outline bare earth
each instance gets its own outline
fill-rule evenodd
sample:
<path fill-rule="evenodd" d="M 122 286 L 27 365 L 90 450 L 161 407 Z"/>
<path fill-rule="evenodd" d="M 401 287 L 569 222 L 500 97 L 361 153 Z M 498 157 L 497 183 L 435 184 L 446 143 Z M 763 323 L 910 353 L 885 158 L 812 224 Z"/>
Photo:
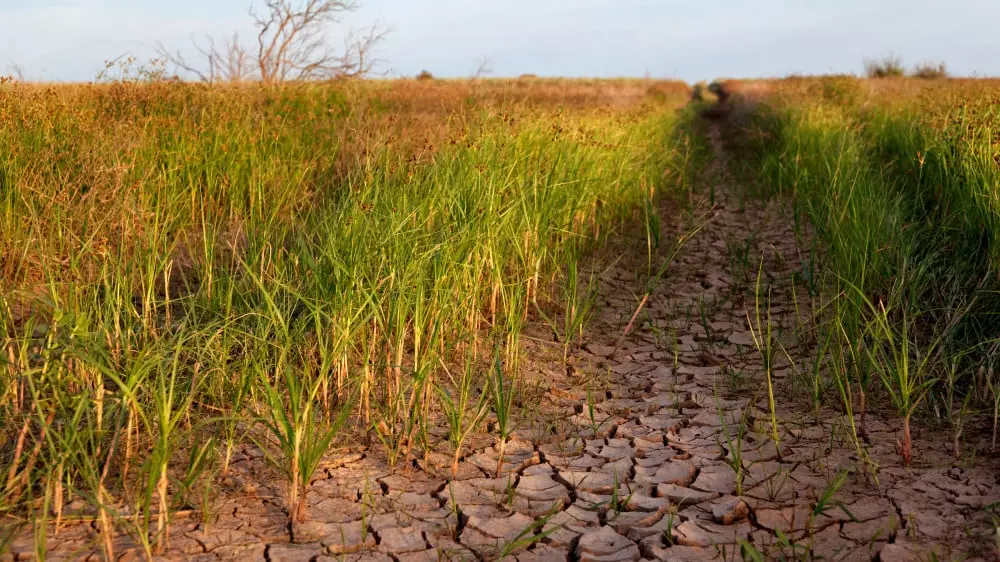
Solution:
<path fill-rule="evenodd" d="M 822 409 L 817 415 L 801 397 L 803 384 L 792 380 L 797 369 L 809 371 L 815 348 L 797 328 L 790 280 L 800 264 L 788 209 L 742 201 L 723 174 L 717 129 L 710 132 L 719 156 L 704 180 L 716 183 L 714 207 L 703 201 L 691 220 L 709 221 L 684 247 L 625 339 L 620 339 L 643 291 L 645 240 L 623 240 L 626 256 L 600 277 L 600 310 L 566 368 L 561 347 L 543 326 L 535 326 L 522 341 L 525 376 L 538 386 L 538 403 L 508 448 L 502 476 L 495 478 L 496 453 L 489 435 L 478 436 L 461 464 L 458 478 L 451 481 L 449 447 L 392 473 L 378 446 L 331 457 L 308 492 L 308 521 L 289 529 L 281 481 L 252 446 L 239 451 L 207 526 L 198 513 L 174 518 L 167 559 L 305 561 L 344 560 L 403 561 L 516 559 L 600 561 L 741 559 L 740 540 L 752 545 L 764 558 L 858 560 L 997 559 L 994 526 L 984 506 L 1000 500 L 1000 464 L 978 432 L 967 437 L 963 460 L 955 461 L 947 433 L 916 432 L 914 465 L 904 470 L 896 450 L 898 424 L 891 418 L 871 413 L 867 422 L 869 453 L 877 466 L 878 487 L 863 471 L 842 412 Z M 748 328 L 747 315 L 754 316 L 754 280 L 760 255 L 765 255 L 763 282 L 772 284 L 771 311 L 775 334 L 798 364 L 794 367 L 780 352 L 774 378 L 780 446 L 773 439 L 762 360 Z M 82 524 L 48 532 L 49 559 L 101 558 L 94 527 Z M 32 539 L 29 533 L 15 541 L 13 552 L 0 560 L 32 558 Z M 732 248 L 748 240 L 750 271 L 734 269 Z M 142 559 L 142 550 L 124 536 L 115 547 L 123 559 Z M 809 317 L 807 291 L 799 285 L 795 298 L 803 323 Z M 664 220 L 682 233 L 676 214 L 664 210 Z M 848 471 L 839 488 L 835 485 L 841 470 Z"/>

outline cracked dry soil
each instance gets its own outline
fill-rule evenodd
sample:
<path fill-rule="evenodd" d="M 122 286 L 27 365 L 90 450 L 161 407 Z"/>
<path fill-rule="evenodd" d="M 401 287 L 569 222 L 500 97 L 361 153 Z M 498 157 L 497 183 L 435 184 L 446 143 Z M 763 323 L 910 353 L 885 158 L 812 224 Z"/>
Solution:
<path fill-rule="evenodd" d="M 645 240 L 619 240 L 624 257 L 600 275 L 600 309 L 566 367 L 561 346 L 545 328 L 536 325 L 522 337 L 523 376 L 538 389 L 538 405 L 507 447 L 501 478 L 493 477 L 498 455 L 489 436 L 477 435 L 453 480 L 446 448 L 393 473 L 377 448 L 344 454 L 324 464 L 308 492 L 308 520 L 290 530 L 283 505 L 281 481 L 266 467 L 261 452 L 247 446 L 234 457 L 233 473 L 206 527 L 197 514 L 174 519 L 166 560 L 374 561 L 491 560 L 499 558 L 533 561 L 740 560 L 740 541 L 751 544 L 766 558 L 855 560 L 996 559 L 994 525 L 983 507 L 1000 499 L 998 460 L 987 454 L 972 463 L 956 462 L 947 447 L 948 437 L 927 431 L 916 436 L 914 465 L 904 470 L 895 449 L 897 428 L 890 419 L 869 415 L 867 443 L 878 468 L 878 487 L 862 472 L 841 412 L 828 409 L 816 413 L 795 393 L 795 361 L 805 368 L 816 352 L 797 328 L 810 313 L 800 297 L 795 305 L 791 289 L 799 259 L 787 208 L 744 200 L 726 178 L 718 128 L 708 127 L 716 157 L 702 180 L 715 183 L 714 202 L 694 203 L 704 225 L 683 247 L 626 338 L 621 337 L 644 288 L 636 273 L 646 268 Z M 759 255 L 771 290 L 771 322 L 788 353 L 775 360 L 774 378 L 780 446 L 772 438 L 763 363 L 747 324 L 755 305 L 754 282 Z M 93 526 L 79 524 L 48 535 L 49 559 L 101 559 Z M 732 262 L 732 244 L 745 244 L 754 271 L 741 274 Z M 32 537 L 20 536 L 6 559 L 31 559 Z M 142 550 L 123 536 L 115 549 L 122 559 L 142 559 Z M 815 508 L 842 470 L 849 471 L 825 509 Z M 664 221 L 678 222 L 677 213 L 664 208 Z"/>

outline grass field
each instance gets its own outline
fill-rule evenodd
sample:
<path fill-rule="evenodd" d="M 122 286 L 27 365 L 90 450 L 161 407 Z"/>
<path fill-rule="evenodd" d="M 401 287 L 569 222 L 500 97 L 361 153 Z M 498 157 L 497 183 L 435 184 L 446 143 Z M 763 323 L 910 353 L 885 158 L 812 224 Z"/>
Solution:
<path fill-rule="evenodd" d="M 814 308 L 819 311 L 812 327 L 818 349 L 828 349 L 822 381 L 819 374 L 811 389 L 818 404 L 829 393 L 861 417 L 857 434 L 864 435 L 865 409 L 890 409 L 898 415 L 904 435 L 901 451 L 905 463 L 911 459 L 910 420 L 918 416 L 931 425 L 944 425 L 953 433 L 956 458 L 963 455 L 960 444 L 965 426 L 976 413 L 992 418 L 995 448 L 997 411 L 1000 406 L 1000 375 L 997 371 L 1000 303 L 1000 137 L 995 119 L 1000 106 L 1000 82 L 989 80 L 927 80 L 905 79 L 861 80 L 847 75 L 815 78 L 790 78 L 768 83 L 764 106 L 732 136 L 735 149 L 748 156 L 739 172 L 754 179 L 763 196 L 784 195 L 794 202 L 797 230 L 816 233 L 801 266 L 801 278 L 813 287 Z"/>
<path fill-rule="evenodd" d="M 507 441 L 534 399 L 524 387 L 520 339 L 531 324 L 552 332 L 565 369 L 596 310 L 598 251 L 622 240 L 642 240 L 646 271 L 616 272 L 619 278 L 645 283 L 645 295 L 613 295 L 627 332 L 660 329 L 643 306 L 671 297 L 672 283 L 659 283 L 686 234 L 671 248 L 666 231 L 750 232 L 748 239 L 701 246 L 701 257 L 729 251 L 730 271 L 701 271 L 698 291 L 727 286 L 729 312 L 692 292 L 683 316 L 636 354 L 658 373 L 657 384 L 681 380 L 681 357 L 713 385 L 728 375 L 735 398 L 749 402 L 767 391 L 755 423 L 742 418 L 739 441 L 705 463 L 731 463 L 743 495 L 741 449 L 745 421 L 763 442 L 772 442 L 780 472 L 796 470 L 804 457 L 782 460 L 785 430 L 798 401 L 787 385 L 808 398 L 806 412 L 831 448 L 841 423 L 853 438 L 851 459 L 873 478 L 876 490 L 880 463 L 867 454 L 889 437 L 882 419 L 892 418 L 901 439 L 894 463 L 908 466 L 928 441 L 911 438 L 913 425 L 945 434 L 956 466 L 994 455 L 1000 414 L 1000 82 L 962 79 L 860 79 L 847 76 L 722 83 L 722 90 L 738 92 L 707 113 L 723 119 L 719 130 L 694 111 L 716 101 L 712 89 L 698 89 L 705 100 L 688 105 L 689 87 L 653 80 L 443 80 L 343 81 L 277 87 L 118 82 L 92 85 L 0 84 L 0 553 L 26 526 L 43 552 L 47 530 L 67 518 L 94 522 L 110 558 L 116 537 L 133 536 L 147 555 L 165 548 L 172 513 L 208 513 L 214 491 L 246 445 L 262 453 L 281 476 L 289 530 L 307 517 L 305 496 L 324 455 L 342 446 L 369 447 L 391 471 L 444 450 L 452 460 L 453 478 L 475 435 L 492 434 L 499 480 Z M 628 389 L 635 401 L 670 398 L 679 420 L 656 445 L 681 453 L 679 432 L 698 433 L 698 446 L 708 450 L 714 413 L 691 414 L 699 384 Z M 768 227 L 760 208 L 743 215 L 746 196 L 786 201 L 799 255 L 758 256 L 755 236 Z M 771 287 L 781 293 L 775 317 L 806 318 L 792 338 L 771 322 Z M 698 225 L 660 225 L 665 212 L 700 207 Z M 839 467 L 812 508 L 815 517 L 848 479 Z M 783 381 L 772 383 L 778 364 L 810 366 Z M 781 271 L 794 260 L 792 279 L 774 279 L 764 266 Z M 762 375 L 742 387 L 734 365 Z M 585 407 L 599 436 L 588 378 Z M 656 409 L 626 412 L 640 425 Z M 704 265 L 697 256 L 684 258 L 688 274 Z M 888 479 L 906 484 L 907 470 L 889 471 Z M 736 203 L 715 201 L 716 185 Z M 714 174 L 729 161 L 733 177 Z"/>
<path fill-rule="evenodd" d="M 287 478 L 291 520 L 301 516 L 300 498 L 322 456 L 335 441 L 348 436 L 381 446 L 392 465 L 429 449 L 427 421 L 432 414 L 446 417 L 457 460 L 464 439 L 488 406 L 503 425 L 518 376 L 517 340 L 527 319 L 545 317 L 568 343 L 585 320 L 586 280 L 576 273 L 585 255 L 627 224 L 657 232 L 656 199 L 687 188 L 690 150 L 674 132 L 674 111 L 688 95 L 684 84 L 626 81 L 491 80 L 355 82 L 280 87 L 210 87 L 176 83 L 0 86 L 0 451 L 0 515 L 37 523 L 59 517 L 65 504 L 83 501 L 106 532 L 116 527 L 157 544 L 165 535 L 168 512 L 194 507 L 241 443 L 258 441 Z"/>

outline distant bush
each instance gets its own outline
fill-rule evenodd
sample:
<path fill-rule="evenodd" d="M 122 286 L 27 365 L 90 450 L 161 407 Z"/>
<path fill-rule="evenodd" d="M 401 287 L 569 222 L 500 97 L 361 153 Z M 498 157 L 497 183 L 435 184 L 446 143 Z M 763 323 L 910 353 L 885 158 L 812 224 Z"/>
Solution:
<path fill-rule="evenodd" d="M 944 62 L 925 62 L 916 65 L 911 74 L 913 77 L 923 79 L 940 79 L 948 77 L 948 73 Z"/>
<path fill-rule="evenodd" d="M 435 79 L 432 73 L 426 70 L 422 70 L 416 77 L 417 80 L 426 81 Z"/>
<path fill-rule="evenodd" d="M 905 71 L 900 57 L 894 55 L 890 55 L 880 60 L 866 60 L 864 64 L 865 68 L 865 73 L 868 78 L 883 78 L 900 77 L 905 75 Z"/>
<path fill-rule="evenodd" d="M 525 81 L 538 79 L 538 75 L 537 74 L 529 73 L 524 73 L 526 74 L 522 74 L 517 78 L 520 80 Z"/>

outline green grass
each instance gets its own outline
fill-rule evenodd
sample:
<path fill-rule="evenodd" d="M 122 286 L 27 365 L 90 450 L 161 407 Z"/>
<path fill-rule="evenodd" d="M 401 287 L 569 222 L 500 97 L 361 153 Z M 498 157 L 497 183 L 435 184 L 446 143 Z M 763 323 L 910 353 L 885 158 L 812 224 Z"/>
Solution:
<path fill-rule="evenodd" d="M 110 558 L 113 533 L 127 531 L 149 550 L 166 547 L 175 494 L 227 470 L 236 444 L 258 441 L 288 478 L 287 507 L 291 521 L 302 519 L 301 494 L 330 443 L 349 433 L 379 443 L 392 464 L 429 447 L 427 421 L 446 402 L 456 454 L 483 406 L 475 393 L 503 381 L 505 392 L 518 382 L 517 337 L 537 306 L 564 320 L 566 342 L 587 315 L 573 296 L 579 263 L 616 231 L 642 223 L 651 198 L 686 189 L 684 167 L 692 152 L 673 134 L 672 97 L 644 88 L 625 106 L 601 103 L 601 89 L 626 87 L 543 83 L 536 100 L 518 84 L 302 84 L 281 89 L 235 88 L 172 84 L 0 88 L 0 402 L 0 516 L 44 522 L 75 498 L 96 508 Z M 219 436 L 217 448 L 197 454 L 201 475 L 183 472 L 193 447 L 210 435 Z M 455 384 L 447 369 L 473 377 Z"/>
<path fill-rule="evenodd" d="M 813 303 L 825 348 L 836 348 L 829 366 L 839 395 L 860 418 L 859 433 L 864 433 L 865 408 L 889 406 L 898 412 L 903 432 L 902 457 L 907 464 L 911 458 L 909 422 L 922 404 L 928 413 L 960 403 L 993 411 L 993 396 L 975 373 L 991 365 L 991 347 L 1000 335 L 1000 314 L 995 296 L 1000 286 L 1000 193 L 1000 169 L 996 164 L 997 143 L 995 131 L 996 85 L 992 82 L 897 82 L 887 86 L 840 77 L 775 82 L 776 93 L 733 145 L 746 156 L 744 172 L 754 173 L 761 196 L 785 195 L 793 202 L 795 216 L 806 217 L 815 235 L 810 262 L 810 294 L 815 281 L 822 290 Z"/>

